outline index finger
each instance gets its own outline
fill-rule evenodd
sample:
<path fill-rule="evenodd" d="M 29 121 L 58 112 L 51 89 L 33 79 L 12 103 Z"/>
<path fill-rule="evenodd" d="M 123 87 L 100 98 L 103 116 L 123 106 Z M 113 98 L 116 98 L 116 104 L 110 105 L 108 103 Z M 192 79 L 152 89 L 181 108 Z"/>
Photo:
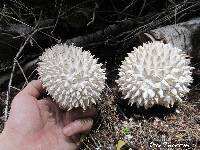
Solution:
<path fill-rule="evenodd" d="M 33 80 L 29 83 L 28 84 L 28 85 L 19 93 L 24 94 L 35 97 L 35 98 L 39 98 L 43 90 L 42 83 L 42 81 L 38 80 Z"/>

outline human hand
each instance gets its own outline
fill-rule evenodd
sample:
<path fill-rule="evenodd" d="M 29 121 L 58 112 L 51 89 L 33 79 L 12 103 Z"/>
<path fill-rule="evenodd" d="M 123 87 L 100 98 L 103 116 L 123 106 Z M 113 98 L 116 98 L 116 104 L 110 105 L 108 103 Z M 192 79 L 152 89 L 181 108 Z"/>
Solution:
<path fill-rule="evenodd" d="M 90 109 L 83 112 L 82 109 L 74 109 L 68 112 L 65 112 L 59 109 L 58 106 L 48 99 L 37 100 L 40 96 L 43 90 L 42 83 L 38 80 L 34 80 L 27 85 L 22 91 L 17 94 L 13 100 L 11 106 L 10 115 L 7 122 L 5 123 L 5 127 L 0 137 L 0 149 L 13 150 L 73 150 L 78 148 L 81 133 L 87 133 L 91 128 L 93 123 L 92 118 L 95 114 L 95 109 Z"/>

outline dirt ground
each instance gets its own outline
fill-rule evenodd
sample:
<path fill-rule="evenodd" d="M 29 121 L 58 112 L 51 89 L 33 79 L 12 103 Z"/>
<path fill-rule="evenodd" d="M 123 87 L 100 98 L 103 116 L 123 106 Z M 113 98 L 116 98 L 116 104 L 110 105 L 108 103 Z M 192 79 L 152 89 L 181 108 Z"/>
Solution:
<path fill-rule="evenodd" d="M 148 110 L 140 108 L 139 110 L 136 106 L 131 107 L 127 105 L 127 100 L 122 99 L 121 93 L 118 90 L 118 88 L 115 84 L 113 87 L 105 89 L 100 106 L 98 106 L 99 111 L 99 115 L 96 120 L 96 124 L 92 132 L 83 142 L 84 147 L 91 149 L 113 149 L 120 145 L 119 143 L 121 140 L 125 142 L 121 149 L 155 149 L 184 149 L 200 149 L 200 99 L 199 84 L 191 87 L 192 90 L 190 92 L 184 99 L 183 103 L 177 105 L 172 108 L 168 109 L 161 106 L 156 106 Z"/>

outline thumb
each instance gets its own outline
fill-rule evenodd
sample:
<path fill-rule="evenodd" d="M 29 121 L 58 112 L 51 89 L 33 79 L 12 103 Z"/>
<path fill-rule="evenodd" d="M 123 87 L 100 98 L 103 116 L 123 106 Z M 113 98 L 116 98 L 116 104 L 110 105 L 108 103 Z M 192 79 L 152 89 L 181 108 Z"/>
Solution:
<path fill-rule="evenodd" d="M 91 129 L 93 124 L 93 120 L 90 118 L 86 118 L 88 119 L 79 119 L 72 122 L 63 128 L 63 134 L 66 136 L 71 136 L 76 135 L 82 133 L 88 133 Z"/>

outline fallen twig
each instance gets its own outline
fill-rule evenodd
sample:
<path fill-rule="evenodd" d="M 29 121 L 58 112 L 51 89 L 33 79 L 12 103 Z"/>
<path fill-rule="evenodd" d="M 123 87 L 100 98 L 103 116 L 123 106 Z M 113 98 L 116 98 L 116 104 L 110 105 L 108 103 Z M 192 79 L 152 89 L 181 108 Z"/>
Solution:
<path fill-rule="evenodd" d="M 97 3 L 95 3 L 95 6 L 93 12 L 92 20 L 88 23 L 87 24 L 88 27 L 89 25 L 90 27 L 91 23 L 92 25 L 95 20 L 96 9 L 99 7 Z"/>
<path fill-rule="evenodd" d="M 15 70 L 17 62 L 16 61 L 23 49 L 25 45 L 26 45 L 30 38 L 33 34 L 31 34 L 24 43 L 21 47 L 19 51 L 14 59 L 12 71 L 10 77 L 8 86 L 7 96 L 5 104 L 7 105 L 5 105 L 4 116 L 4 121 L 6 121 L 8 117 L 8 111 L 10 100 L 10 94 L 11 86 Z M 35 61 L 32 61 L 33 62 L 26 64 L 29 66 L 35 64 L 35 62 L 36 60 L 37 62 L 37 58 Z M 7 74 L 6 77 L 3 78 L 6 79 L 4 78 L 9 78 L 9 77 L 7 77 Z M 34 31 L 33 33 L 35 33 Z"/>
<path fill-rule="evenodd" d="M 22 68 L 17 59 L 15 60 L 19 68 L 20 68 L 21 72 L 23 75 L 27 85 L 28 83 L 28 81 L 26 76 Z"/>
<path fill-rule="evenodd" d="M 4 113 L 5 113 L 4 116 L 4 120 L 6 123 L 6 121 L 8 117 L 8 109 L 10 101 L 10 94 L 11 86 L 15 70 L 17 62 L 17 60 L 23 50 L 25 46 L 29 41 L 32 36 L 38 31 L 36 30 L 34 30 L 32 34 L 30 34 L 24 42 L 24 43 L 20 48 L 14 59 L 13 64 L 12 71 L 11 73 L 9 82 L 8 87 L 6 102 L 5 110 Z"/>

